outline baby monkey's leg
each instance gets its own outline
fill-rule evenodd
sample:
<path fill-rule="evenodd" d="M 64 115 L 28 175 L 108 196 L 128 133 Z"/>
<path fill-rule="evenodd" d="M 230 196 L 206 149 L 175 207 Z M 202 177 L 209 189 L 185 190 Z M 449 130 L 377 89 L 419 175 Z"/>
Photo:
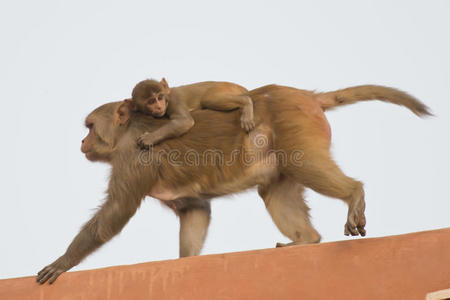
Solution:
<path fill-rule="evenodd" d="M 241 108 L 241 127 L 248 132 L 254 129 L 255 126 L 253 118 L 253 104 L 252 100 L 249 96 L 241 94 L 237 95 L 232 93 L 216 91 L 212 93 L 208 93 L 206 97 L 205 96 L 201 103 L 202 108 L 207 108 L 217 110 L 225 111 L 232 110 L 237 108 Z"/>

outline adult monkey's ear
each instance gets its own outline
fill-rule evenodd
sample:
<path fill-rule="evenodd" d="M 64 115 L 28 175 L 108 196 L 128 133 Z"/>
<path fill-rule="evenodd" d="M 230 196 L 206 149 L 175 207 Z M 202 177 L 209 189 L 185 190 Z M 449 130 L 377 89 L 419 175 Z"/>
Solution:
<path fill-rule="evenodd" d="M 167 82 L 165 78 L 162 78 L 160 82 L 163 86 L 164 88 L 166 93 L 169 93 L 170 91 L 170 89 Z"/>
<path fill-rule="evenodd" d="M 124 102 L 126 102 L 128 107 L 129 107 L 130 111 L 135 112 L 138 110 L 136 103 L 136 102 L 129 98 L 127 99 L 125 99 Z"/>
<path fill-rule="evenodd" d="M 114 124 L 118 124 L 120 126 L 126 125 L 128 122 L 130 118 L 131 112 L 136 110 L 136 107 L 134 102 L 130 99 L 125 99 L 125 100 L 121 102 L 115 110 L 114 113 Z"/>

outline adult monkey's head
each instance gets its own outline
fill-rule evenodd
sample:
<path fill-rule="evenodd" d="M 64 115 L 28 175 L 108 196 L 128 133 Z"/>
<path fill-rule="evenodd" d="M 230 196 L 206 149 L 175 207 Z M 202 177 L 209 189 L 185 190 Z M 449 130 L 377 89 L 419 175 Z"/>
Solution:
<path fill-rule="evenodd" d="M 123 101 L 110 103 L 100 106 L 87 116 L 85 121 L 85 125 L 89 130 L 88 135 L 82 140 L 81 151 L 85 154 L 87 159 L 91 161 L 98 161 L 109 162 L 118 142 L 122 136 L 127 130 L 130 116 L 134 106 L 130 98 Z"/>
<path fill-rule="evenodd" d="M 133 102 L 136 106 L 137 110 L 145 114 L 154 116 L 155 117 L 161 117 L 165 115 L 167 109 L 168 101 L 168 97 L 170 93 L 170 89 L 165 78 L 161 78 L 163 79 L 159 82 L 155 80 L 149 79 L 139 82 L 134 88 L 132 92 L 132 98 Z"/>

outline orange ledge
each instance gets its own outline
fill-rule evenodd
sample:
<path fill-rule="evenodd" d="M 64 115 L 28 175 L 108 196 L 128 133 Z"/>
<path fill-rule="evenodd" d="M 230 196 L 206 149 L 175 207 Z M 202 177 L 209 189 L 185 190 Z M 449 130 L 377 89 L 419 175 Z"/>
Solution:
<path fill-rule="evenodd" d="M 61 275 L 53 285 L 38 285 L 33 277 L 0 280 L 0 299 L 166 299 L 256 299 L 260 300 L 267 299 L 346 299 L 382 300 L 391 299 L 425 299 L 427 293 L 450 288 L 450 228 L 445 229 L 378 238 L 368 238 L 320 244 L 195 257 L 180 259 L 65 273 Z"/>

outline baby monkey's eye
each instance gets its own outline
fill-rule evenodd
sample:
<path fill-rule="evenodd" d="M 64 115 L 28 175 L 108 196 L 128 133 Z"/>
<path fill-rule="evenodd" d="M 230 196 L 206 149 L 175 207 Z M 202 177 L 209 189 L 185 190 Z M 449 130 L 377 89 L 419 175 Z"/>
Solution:
<path fill-rule="evenodd" d="M 163 94 L 159 94 L 158 96 L 158 100 L 162 100 L 164 97 L 164 95 Z"/>
<path fill-rule="evenodd" d="M 156 100 L 155 98 L 149 98 L 147 102 L 149 104 L 154 104 Z"/>

